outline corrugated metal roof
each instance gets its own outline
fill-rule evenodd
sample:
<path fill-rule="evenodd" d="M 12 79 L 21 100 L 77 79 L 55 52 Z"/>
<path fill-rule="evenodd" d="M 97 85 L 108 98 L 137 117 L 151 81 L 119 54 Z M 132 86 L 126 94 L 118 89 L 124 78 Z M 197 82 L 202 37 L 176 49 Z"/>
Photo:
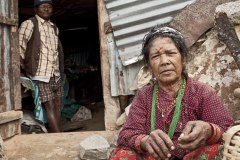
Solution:
<path fill-rule="evenodd" d="M 196 0 L 105 0 L 106 4 L 106 8 L 107 8 L 113 30 L 114 37 L 119 53 L 122 63 L 125 66 L 136 62 L 142 59 L 140 55 L 142 46 L 142 40 L 147 31 L 152 27 L 157 24 L 165 24 L 169 23 L 172 19 L 173 15 L 183 8 L 187 5 L 195 1 Z"/>

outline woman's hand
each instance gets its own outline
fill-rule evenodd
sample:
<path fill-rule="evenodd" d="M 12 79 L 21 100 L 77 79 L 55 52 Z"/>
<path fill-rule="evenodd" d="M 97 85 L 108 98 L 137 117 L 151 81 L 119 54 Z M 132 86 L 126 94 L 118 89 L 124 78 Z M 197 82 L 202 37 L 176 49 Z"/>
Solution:
<path fill-rule="evenodd" d="M 171 157 L 171 153 L 170 152 L 175 149 L 174 145 L 172 141 L 167 134 L 163 132 L 164 131 L 158 129 L 150 133 L 151 134 L 145 137 L 141 140 L 141 148 L 145 151 L 146 151 L 152 155 L 155 159 L 163 159 L 163 160 L 167 159 Z"/>
<path fill-rule="evenodd" d="M 200 121 L 189 121 L 186 126 L 183 130 L 182 133 L 178 139 L 179 143 L 179 146 L 184 149 L 189 150 L 191 150 L 190 151 L 200 147 L 206 144 L 207 139 L 212 136 L 212 130 L 211 126 L 208 122 Z"/>

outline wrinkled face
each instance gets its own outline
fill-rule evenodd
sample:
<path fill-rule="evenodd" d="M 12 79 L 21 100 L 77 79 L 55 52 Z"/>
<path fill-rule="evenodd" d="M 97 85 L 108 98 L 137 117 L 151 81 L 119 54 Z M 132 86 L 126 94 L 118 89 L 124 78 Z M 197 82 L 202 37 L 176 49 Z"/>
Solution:
<path fill-rule="evenodd" d="M 52 14 L 53 9 L 52 5 L 47 3 L 44 3 L 40 5 L 36 8 L 35 7 L 35 12 L 37 15 L 45 20 L 49 20 Z"/>
<path fill-rule="evenodd" d="M 171 38 L 165 37 L 159 37 L 150 42 L 149 51 L 149 66 L 154 75 L 160 84 L 164 85 L 168 85 L 173 84 L 179 80 L 181 79 L 181 75 L 183 67 L 181 54 L 175 45 Z"/>

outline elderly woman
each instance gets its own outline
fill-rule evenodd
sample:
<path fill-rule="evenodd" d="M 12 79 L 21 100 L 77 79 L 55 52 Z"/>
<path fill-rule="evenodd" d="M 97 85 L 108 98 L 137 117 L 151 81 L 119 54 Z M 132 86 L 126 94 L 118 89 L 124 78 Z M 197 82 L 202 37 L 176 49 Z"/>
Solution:
<path fill-rule="evenodd" d="M 111 153 L 110 160 L 124 159 L 129 160 L 172 159 L 184 159 L 188 160 L 195 159 L 210 159 L 217 158 L 217 152 L 220 148 L 222 134 L 234 121 L 220 99 L 216 94 L 213 88 L 200 82 L 194 80 L 187 76 L 184 66 L 188 52 L 184 39 L 180 32 L 172 28 L 156 26 L 149 32 L 145 36 L 143 40 L 143 46 L 142 53 L 146 62 L 156 81 L 152 84 L 145 87 L 138 91 L 133 101 L 127 120 L 119 134 L 118 141 L 118 147 Z"/>

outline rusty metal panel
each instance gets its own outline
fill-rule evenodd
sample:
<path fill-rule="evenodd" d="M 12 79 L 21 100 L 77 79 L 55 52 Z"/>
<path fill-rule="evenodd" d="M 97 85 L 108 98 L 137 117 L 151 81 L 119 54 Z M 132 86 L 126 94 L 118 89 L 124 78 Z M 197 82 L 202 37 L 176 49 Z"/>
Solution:
<path fill-rule="evenodd" d="M 14 111 L 21 109 L 21 93 L 19 80 L 20 74 L 20 70 L 19 68 L 20 64 L 18 50 L 18 36 L 17 32 L 18 24 L 18 1 L 14 0 L 4 0 L 0 2 L 0 119 L 4 116 L 4 120 L 0 120 L 0 133 L 4 139 L 20 133 L 20 127 L 21 111 Z"/>
<path fill-rule="evenodd" d="M 175 14 L 187 5 L 192 3 L 196 0 L 105 0 L 106 5 L 113 30 L 114 37 L 119 54 L 123 65 L 126 66 L 134 63 L 141 60 L 143 58 L 140 56 L 141 46 L 142 41 L 144 34 L 152 27 L 157 24 L 166 24 L 170 22 Z"/>

